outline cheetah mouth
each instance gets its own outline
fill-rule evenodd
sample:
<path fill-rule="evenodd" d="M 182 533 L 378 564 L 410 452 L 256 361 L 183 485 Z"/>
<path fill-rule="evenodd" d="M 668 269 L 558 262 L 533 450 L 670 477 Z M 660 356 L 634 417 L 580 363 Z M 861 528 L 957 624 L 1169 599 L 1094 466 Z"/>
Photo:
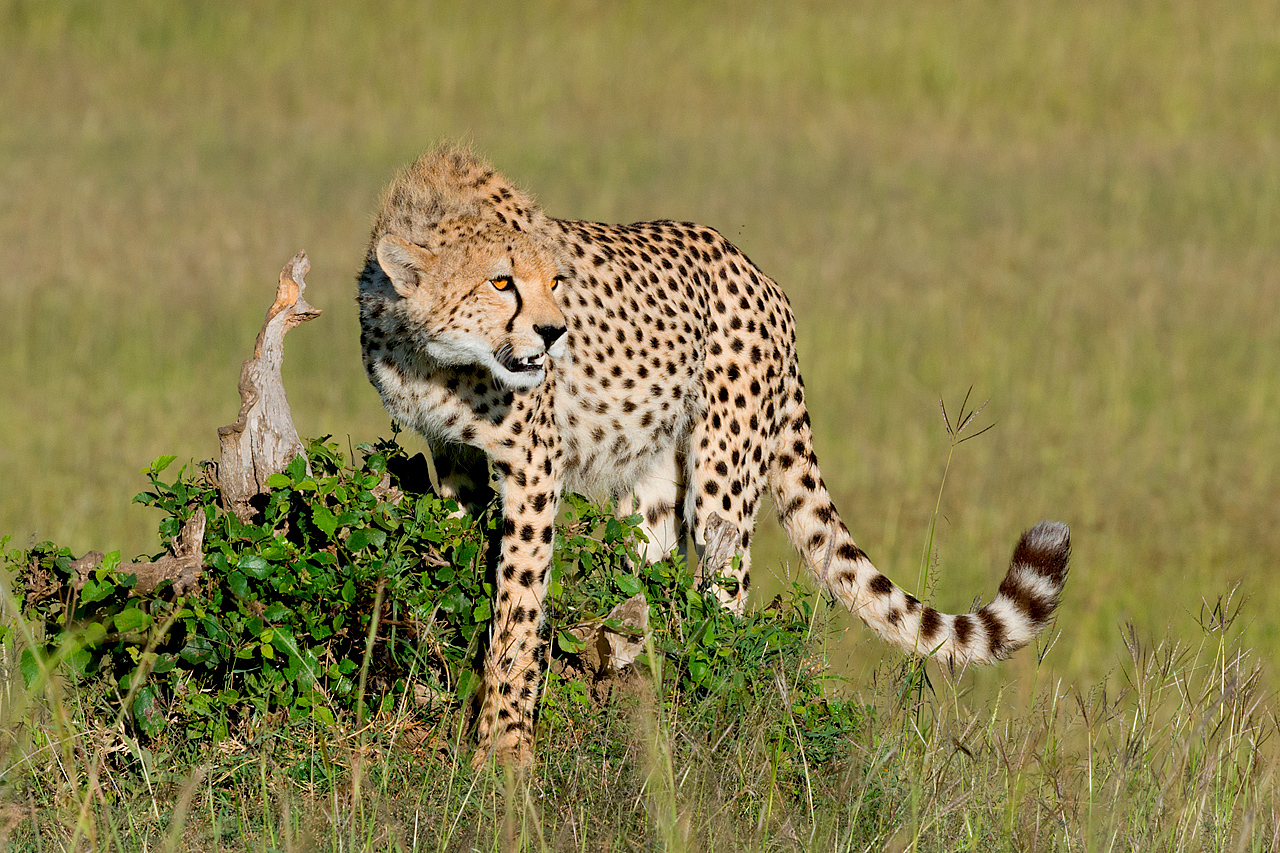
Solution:
<path fill-rule="evenodd" d="M 504 346 L 494 353 L 495 360 L 505 369 L 516 374 L 530 374 L 539 372 L 543 370 L 546 352 L 519 358 L 515 358 L 509 347 Z"/>

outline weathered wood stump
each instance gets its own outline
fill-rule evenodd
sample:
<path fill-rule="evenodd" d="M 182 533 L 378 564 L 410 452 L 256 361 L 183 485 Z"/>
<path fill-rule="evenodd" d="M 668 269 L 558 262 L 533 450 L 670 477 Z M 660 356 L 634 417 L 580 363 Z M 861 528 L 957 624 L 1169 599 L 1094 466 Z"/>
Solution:
<path fill-rule="evenodd" d="M 293 423 L 281 375 L 284 335 L 296 325 L 319 316 L 321 312 L 306 302 L 304 277 L 310 268 L 305 252 L 300 252 L 281 270 L 275 302 L 270 308 L 256 342 L 253 358 L 244 362 L 238 384 L 242 403 L 237 422 L 218 429 L 222 455 L 216 469 L 224 506 L 246 523 L 259 512 L 252 501 L 268 491 L 266 481 L 273 474 L 281 472 L 305 450 Z"/>

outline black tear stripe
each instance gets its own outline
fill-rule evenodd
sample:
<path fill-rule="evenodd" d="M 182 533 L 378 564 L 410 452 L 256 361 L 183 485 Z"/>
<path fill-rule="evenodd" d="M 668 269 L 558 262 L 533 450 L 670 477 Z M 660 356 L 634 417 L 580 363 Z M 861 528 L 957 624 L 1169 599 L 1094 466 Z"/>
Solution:
<path fill-rule="evenodd" d="M 505 329 L 507 333 L 513 332 L 515 319 L 519 316 L 523 306 L 523 301 L 518 287 L 513 276 L 512 281 L 511 290 L 515 297 L 516 301 L 516 305 L 515 310 L 507 324 Z"/>

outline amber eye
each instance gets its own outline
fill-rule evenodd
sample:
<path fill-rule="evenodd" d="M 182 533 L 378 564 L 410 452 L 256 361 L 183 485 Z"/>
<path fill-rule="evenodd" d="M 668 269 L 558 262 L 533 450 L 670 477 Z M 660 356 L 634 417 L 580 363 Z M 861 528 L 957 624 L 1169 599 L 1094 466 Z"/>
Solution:
<path fill-rule="evenodd" d="M 561 284 L 564 279 L 564 276 L 555 276 L 552 280 L 550 287 L 550 289 L 554 291 Z"/>
<path fill-rule="evenodd" d="M 511 276 L 499 276 L 490 280 L 490 282 L 498 291 L 505 291 L 513 285 L 513 280 Z"/>

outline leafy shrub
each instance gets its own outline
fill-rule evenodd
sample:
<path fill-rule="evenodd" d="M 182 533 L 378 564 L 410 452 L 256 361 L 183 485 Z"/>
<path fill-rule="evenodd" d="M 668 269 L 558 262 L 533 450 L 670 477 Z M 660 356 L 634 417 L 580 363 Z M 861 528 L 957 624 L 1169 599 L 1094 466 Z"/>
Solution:
<path fill-rule="evenodd" d="M 497 526 L 494 507 L 472 520 L 426 488 L 425 462 L 388 441 L 357 448 L 359 463 L 349 464 L 333 442 L 318 439 L 286 471 L 271 478 L 258 523 L 245 523 L 219 506 L 217 486 L 207 470 L 180 470 L 171 482 L 164 476 L 174 459 L 162 456 L 145 473 L 151 486 L 135 500 L 163 511 L 160 542 L 171 543 L 193 513 L 205 513 L 204 570 L 195 590 L 178 597 L 166 584 L 146 595 L 134 594 L 135 576 L 121 569 L 117 552 L 78 585 L 71 552 L 48 543 L 6 555 L 32 639 L 21 655 L 21 669 L 28 686 L 54 668 L 70 678 L 101 685 L 143 735 L 180 732 L 191 738 L 222 738 L 255 714 L 333 724 L 344 715 L 360 715 L 367 699 L 380 712 L 403 699 L 456 708 L 475 685 L 475 656 L 491 613 L 492 586 L 486 579 L 486 553 Z M 821 688 L 821 667 L 805 666 L 812 628 L 812 606 L 799 594 L 741 619 L 725 612 L 681 558 L 645 566 L 636 556 L 637 518 L 622 519 L 571 495 L 556 538 L 549 611 L 556 625 L 602 618 L 618 603 L 643 591 L 651 607 L 652 649 L 662 662 L 641 660 L 661 676 L 666 701 L 694 704 L 713 717 L 734 717 L 785 673 L 790 683 L 793 725 L 821 740 L 832 718 Z M 552 677 L 573 701 L 552 705 L 566 713 L 593 714 L 585 692 Z M 574 654 L 581 642 L 563 630 L 556 633 L 556 652 Z"/>
<path fill-rule="evenodd" d="M 122 696 L 132 696 L 129 712 L 143 732 L 152 736 L 176 721 L 190 737 L 226 736 L 229 725 L 248 710 L 334 722 L 334 712 L 353 712 L 360 703 L 359 672 L 373 615 L 379 615 L 370 669 L 384 704 L 390 704 L 415 676 L 466 691 L 452 676 L 469 671 L 468 651 L 489 616 L 489 592 L 482 570 L 487 521 L 453 518 L 456 506 L 428 492 L 407 492 L 393 502 L 387 458 L 406 459 L 394 444 L 360 448 L 362 464 L 351 468 L 333 443 L 317 441 L 283 473 L 272 477 L 260 524 L 246 524 L 218 506 L 217 486 L 206 473 L 181 471 L 171 483 L 161 477 L 173 459 L 164 456 L 145 472 L 152 486 L 135 500 L 165 511 L 159 534 L 166 545 L 194 512 L 206 513 L 205 570 L 195 591 L 177 598 L 164 585 L 147 596 L 131 597 L 134 576 L 118 571 L 119 555 L 112 555 L 76 593 L 70 552 L 46 543 L 8 556 L 9 564 L 21 567 L 26 614 L 41 628 L 43 653 L 73 676 L 109 678 Z M 29 684 L 39 671 L 31 648 L 23 653 L 23 672 Z"/>

